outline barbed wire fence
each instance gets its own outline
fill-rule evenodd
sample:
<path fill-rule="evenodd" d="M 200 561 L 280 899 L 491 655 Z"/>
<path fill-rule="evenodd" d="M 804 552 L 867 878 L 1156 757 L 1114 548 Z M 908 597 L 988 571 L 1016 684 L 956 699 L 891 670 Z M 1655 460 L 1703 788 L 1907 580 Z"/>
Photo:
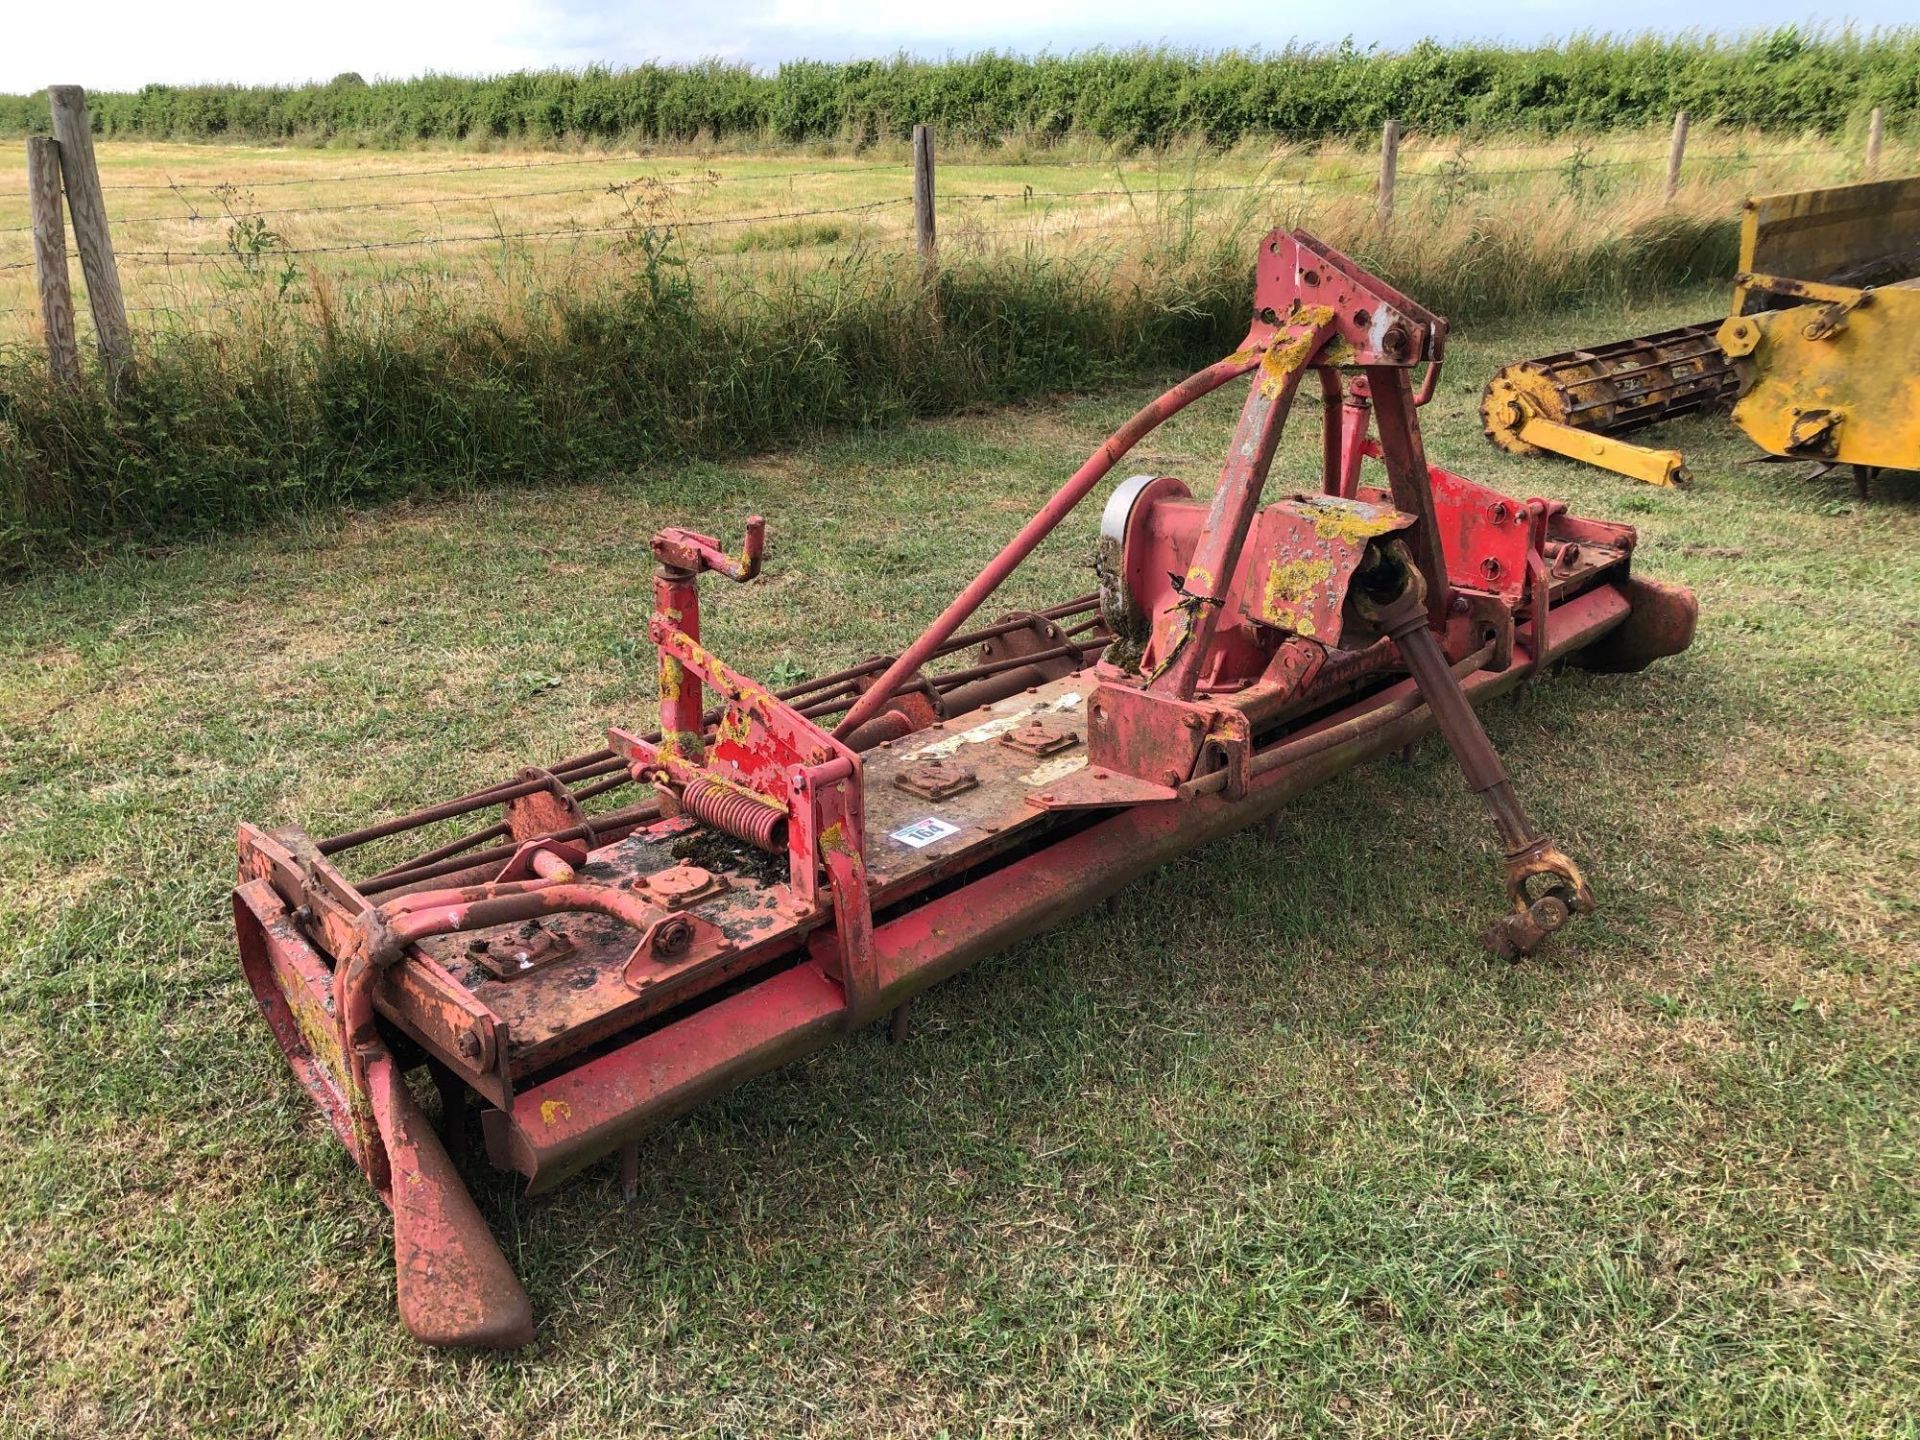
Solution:
<path fill-rule="evenodd" d="M 1099 205 L 1102 223 L 1112 225 L 1111 202 L 1198 204 L 1211 197 L 1373 196 L 1383 225 L 1393 225 L 1396 187 L 1434 187 L 1447 199 L 1551 175 L 1572 193 L 1601 193 L 1625 171 L 1665 172 L 1670 201 L 1686 164 L 1687 117 L 1681 113 L 1668 155 L 1599 159 L 1581 142 L 1558 164 L 1486 167 L 1476 164 L 1463 142 L 1429 169 L 1399 170 L 1399 128 L 1390 122 L 1384 131 L 1378 172 L 1357 165 L 1332 173 L 1274 174 L 1228 183 L 1109 185 L 1047 189 L 1004 181 L 1001 188 L 935 192 L 931 136 L 914 144 L 913 190 L 858 203 L 668 215 L 670 204 L 722 186 L 785 184 L 796 197 L 800 181 L 903 172 L 904 164 L 846 164 L 739 173 L 637 170 L 584 184 L 275 206 L 259 204 L 255 191 L 630 164 L 613 155 L 351 171 L 315 176 L 273 176 L 234 181 L 101 184 L 87 142 L 84 155 L 66 156 L 56 136 L 48 145 L 66 162 L 59 167 L 101 355 L 128 354 L 129 313 L 178 319 L 245 308 L 247 302 L 204 289 L 176 304 L 127 305 L 119 294 L 118 271 L 200 272 L 226 266 L 248 285 L 273 266 L 286 278 L 315 257 L 370 257 L 560 240 L 599 242 L 610 254 L 638 233 L 694 234 L 912 210 L 912 237 L 924 260 L 937 256 L 937 216 L 966 220 L 965 235 L 1009 234 L 1076 207 Z M 39 312 L 56 373 L 74 370 L 59 353 L 75 354 L 75 321 L 68 282 L 59 186 L 29 185 L 30 223 L 0 228 L 0 237 L 32 234 L 32 258 L 0 259 L 0 274 L 35 270 L 41 304 L 0 307 L 0 317 Z M 294 245 L 275 227 L 290 219 L 466 210 L 490 206 L 494 223 L 486 230 Z M 626 204 L 627 212 L 612 223 L 583 222 L 513 228 L 498 207 L 588 197 Z M 1693 178 L 1724 178 L 1778 161 L 1851 161 L 1857 157 L 1799 149 L 1696 156 L 1689 169 Z M 173 198 L 177 210 L 106 217 L 107 195 Z M 183 224 L 191 234 L 203 227 L 216 247 L 141 244 L 141 233 Z M 70 135 L 86 136 L 84 99 L 76 90 L 67 101 Z M 1877 110 L 1862 168 L 1869 176 L 1878 169 L 1881 127 Z M 1004 225 L 980 224 L 982 214 L 1018 210 L 1022 216 Z"/>

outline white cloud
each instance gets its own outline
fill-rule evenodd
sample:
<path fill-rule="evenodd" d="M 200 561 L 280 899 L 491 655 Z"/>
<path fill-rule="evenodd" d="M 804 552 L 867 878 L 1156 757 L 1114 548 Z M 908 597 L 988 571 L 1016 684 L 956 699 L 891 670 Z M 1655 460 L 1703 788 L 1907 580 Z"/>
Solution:
<path fill-rule="evenodd" d="M 132 89 L 146 83 L 189 83 L 198 81 L 299 82 L 347 71 L 395 76 L 434 71 L 453 73 L 491 72 L 538 64 L 548 36 L 560 27 L 551 7 L 538 0 L 334 0 L 318 6 L 296 6 L 270 0 L 196 0 L 174 6 L 150 0 L 101 0 L 83 11 L 21 2 L 9 5 L 0 42 L 0 91 L 24 92 L 63 82 L 101 89 Z M 85 43 L 76 43 L 76 24 L 86 27 Z"/>
<path fill-rule="evenodd" d="M 983 45 L 1001 44 L 1015 36 L 1042 33 L 1106 31 L 1118 37 L 1154 36 L 1167 30 L 1171 13 L 1164 4 L 1104 3 L 1100 0 L 1053 0 L 1050 4 L 1027 0 L 969 0 L 965 5 L 917 11 L 887 0 L 773 0 L 763 19 L 769 27 L 795 31 L 812 29 L 874 39 L 885 46 L 907 44 L 926 34 L 968 36 Z"/>
<path fill-rule="evenodd" d="M 427 73 L 482 74 L 516 69 L 724 57 L 770 67 L 791 58 L 841 59 L 906 51 L 934 56 L 992 48 L 1025 52 L 1164 43 L 1197 48 L 1280 47 L 1293 40 L 1403 46 L 1425 35 L 1536 41 L 1582 29 L 1622 32 L 1675 28 L 1676 18 L 1666 0 L 1610 0 L 1606 5 L 1522 0 L 1499 11 L 1435 8 L 1424 0 L 1381 0 L 1361 11 L 1282 2 L 1259 9 L 1168 6 L 1164 0 L 971 0 L 961 5 L 908 7 L 895 0 L 489 0 L 333 0 L 315 7 L 274 0 L 101 0 L 85 10 L 10 0 L 0 27 L 0 91 L 28 91 L 58 82 L 125 90 L 151 82 L 299 82 L 354 70 L 369 78 Z M 1697 0 L 1681 19 L 1687 27 L 1734 32 L 1806 21 L 1805 0 Z M 1848 16 L 1862 25 L 1912 23 L 1912 0 L 1849 0 Z"/>

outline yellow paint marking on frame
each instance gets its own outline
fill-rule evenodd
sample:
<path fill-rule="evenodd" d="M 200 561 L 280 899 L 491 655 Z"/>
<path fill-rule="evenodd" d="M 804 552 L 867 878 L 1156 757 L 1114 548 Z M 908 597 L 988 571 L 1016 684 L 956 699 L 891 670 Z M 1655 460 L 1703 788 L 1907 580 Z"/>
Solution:
<path fill-rule="evenodd" d="M 1335 539 L 1357 544 L 1404 527 L 1404 519 L 1398 511 L 1325 497 L 1310 497 L 1301 503 L 1311 513 L 1317 537 L 1324 539 Z"/>
<path fill-rule="evenodd" d="M 683 693 L 685 670 L 679 661 L 663 653 L 658 669 L 658 679 L 659 699 L 663 702 L 671 702 L 679 699 Z"/>
<path fill-rule="evenodd" d="M 749 742 L 751 735 L 751 722 L 748 714 L 729 706 L 723 713 L 716 731 L 716 740 L 744 746 Z"/>
<path fill-rule="evenodd" d="M 1270 570 L 1266 587 L 1267 607 L 1270 615 L 1278 615 L 1311 598 L 1318 587 L 1324 584 L 1332 574 L 1333 567 L 1330 561 L 1305 559 L 1283 563 L 1275 563 Z"/>
<path fill-rule="evenodd" d="M 1283 393 L 1292 376 L 1304 368 L 1318 347 L 1316 337 L 1320 328 L 1333 320 L 1333 311 L 1329 305 L 1302 307 L 1290 320 L 1283 343 L 1269 348 L 1261 362 L 1260 392 L 1263 398 L 1272 399 Z"/>

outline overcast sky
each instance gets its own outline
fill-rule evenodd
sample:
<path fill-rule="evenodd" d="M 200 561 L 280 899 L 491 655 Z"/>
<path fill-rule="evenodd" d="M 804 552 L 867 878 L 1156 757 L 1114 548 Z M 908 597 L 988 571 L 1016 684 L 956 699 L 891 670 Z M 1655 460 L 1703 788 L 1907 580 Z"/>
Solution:
<path fill-rule="evenodd" d="M 0 91 L 21 92 L 60 82 L 123 90 L 151 82 L 299 82 L 354 69 L 370 79 L 433 72 L 472 74 L 527 68 L 690 60 L 715 56 L 771 67 L 784 59 L 880 56 L 902 51 L 933 57 L 991 49 L 1027 52 L 1160 43 L 1204 49 L 1283 46 L 1290 40 L 1402 47 L 1422 37 L 1538 41 L 1585 29 L 1621 33 L 1688 26 L 1728 33 L 1810 21 L 1806 0 L 1696 0 L 1683 7 L 1654 0 L 1520 0 L 1474 8 L 1386 0 L 1360 5 L 1181 3 L 1155 0 L 972 0 L 958 5 L 908 6 L 889 0 L 481 0 L 335 0 L 318 5 L 266 0 L 100 0 L 82 9 L 10 0 L 0 28 Z M 1820 17 L 1826 24 L 1891 25 L 1916 19 L 1916 0 L 1849 0 L 1846 8 Z"/>

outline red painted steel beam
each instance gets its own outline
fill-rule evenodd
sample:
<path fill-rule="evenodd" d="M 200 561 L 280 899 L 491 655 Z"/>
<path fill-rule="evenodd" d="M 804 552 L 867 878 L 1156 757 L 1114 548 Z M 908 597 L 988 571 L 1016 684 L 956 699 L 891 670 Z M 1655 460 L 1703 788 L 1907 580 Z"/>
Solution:
<path fill-rule="evenodd" d="M 1392 752 L 1434 729 L 1432 713 L 1423 707 L 1351 741 L 1257 776 L 1244 800 L 1205 795 L 1182 803 L 1131 808 L 874 928 L 873 948 L 880 979 L 878 991 L 852 1014 L 838 985 L 809 960 L 516 1096 L 511 1114 L 489 1113 L 488 1151 L 496 1164 L 521 1171 L 535 1191 L 549 1188 L 625 1143 L 772 1068 L 818 1049 L 849 1026 L 877 1019 L 914 995 L 965 967 L 1081 912 L 1178 854 L 1253 824 L 1311 787 L 1360 763 Z M 1603 585 L 1555 608 L 1549 662 L 1597 641 L 1628 618 L 1631 604 L 1615 586 Z M 1522 627 L 1511 668 L 1469 676 L 1463 687 L 1476 706 L 1516 688 L 1535 668 L 1526 649 L 1532 627 Z M 1328 719 L 1332 725 L 1387 703 L 1376 697 Z"/>
<path fill-rule="evenodd" d="M 496 1165 L 522 1172 L 534 1193 L 551 1187 L 623 1143 L 780 1064 L 823 1045 L 844 1031 L 845 999 L 841 986 L 808 960 L 667 1027 L 515 1096 L 510 1125 L 505 1114 L 495 1110 L 484 1116 L 489 1155 Z"/>
<path fill-rule="evenodd" d="M 849 710 L 833 734 L 842 740 L 880 712 L 892 695 L 953 634 L 1137 443 L 1164 421 L 1207 394 L 1258 366 L 1264 350 L 1248 347 L 1196 373 L 1150 402 L 1112 434 L 947 608 Z"/>

